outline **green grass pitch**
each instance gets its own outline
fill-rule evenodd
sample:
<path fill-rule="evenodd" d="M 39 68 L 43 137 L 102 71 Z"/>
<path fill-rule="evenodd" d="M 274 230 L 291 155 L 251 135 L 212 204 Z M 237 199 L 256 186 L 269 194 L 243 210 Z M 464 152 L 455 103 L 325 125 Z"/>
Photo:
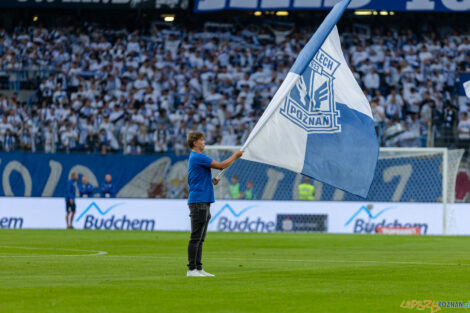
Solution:
<path fill-rule="evenodd" d="M 404 300 L 470 301 L 470 238 L 466 237 L 306 234 L 281 234 L 209 233 L 206 240 L 203 263 L 207 271 L 217 275 L 213 278 L 185 278 L 187 233 L 98 231 L 24 230 L 0 230 L 0 312 L 55 312 L 59 313 L 142 312 L 310 312 L 419 312 L 399 307 Z M 441 312 L 463 312 L 465 309 L 442 309 Z"/>

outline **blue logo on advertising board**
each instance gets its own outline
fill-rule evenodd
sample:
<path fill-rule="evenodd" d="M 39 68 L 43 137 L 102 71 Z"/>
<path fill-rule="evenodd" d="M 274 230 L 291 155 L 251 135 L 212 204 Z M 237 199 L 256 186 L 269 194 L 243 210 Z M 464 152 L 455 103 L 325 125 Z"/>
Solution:
<path fill-rule="evenodd" d="M 154 219 L 130 219 L 125 215 L 116 218 L 115 214 L 108 218 L 102 218 L 96 217 L 89 211 L 93 208 L 95 208 L 99 215 L 104 216 L 108 215 L 114 208 L 124 205 L 126 203 L 119 203 L 112 205 L 106 209 L 102 210 L 99 205 L 94 202 L 92 202 L 80 215 L 76 220 L 76 222 L 80 221 L 84 216 L 83 229 L 95 229 L 118 230 L 147 230 L 151 231 L 155 230 L 155 226 L 156 222 Z"/>
<path fill-rule="evenodd" d="M 353 233 L 375 233 L 378 226 L 385 227 L 419 227 L 421 230 L 421 234 L 427 234 L 428 227 L 428 223 L 418 223 L 406 222 L 407 223 L 400 222 L 397 217 L 391 221 L 384 218 L 376 223 L 375 221 L 386 212 L 390 210 L 397 208 L 395 207 L 388 207 L 381 210 L 374 214 L 371 212 L 373 209 L 373 204 L 368 204 L 370 205 L 360 207 L 347 221 L 343 226 L 347 226 L 354 221 L 353 228 Z M 358 216 L 361 212 L 365 212 L 368 218 L 368 219 L 359 218 Z"/>
<path fill-rule="evenodd" d="M 258 206 L 256 205 L 248 206 L 241 210 L 237 213 L 229 204 L 225 204 L 210 220 L 209 224 L 211 224 L 217 220 L 217 231 L 238 232 L 273 232 L 275 229 L 275 225 L 276 225 L 274 221 L 265 221 L 259 216 L 254 220 L 249 217 L 243 218 L 242 216 L 248 211 Z M 226 211 L 230 212 L 231 217 L 219 216 Z"/>

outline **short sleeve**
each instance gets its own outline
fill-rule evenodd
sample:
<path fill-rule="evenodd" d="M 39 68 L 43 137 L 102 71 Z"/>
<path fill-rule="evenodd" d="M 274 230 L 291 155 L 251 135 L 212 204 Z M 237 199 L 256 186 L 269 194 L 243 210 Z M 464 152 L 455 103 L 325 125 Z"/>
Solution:
<path fill-rule="evenodd" d="M 209 157 L 203 154 L 197 154 L 197 156 L 195 159 L 196 162 L 194 162 L 198 165 L 209 168 L 213 160 Z"/>

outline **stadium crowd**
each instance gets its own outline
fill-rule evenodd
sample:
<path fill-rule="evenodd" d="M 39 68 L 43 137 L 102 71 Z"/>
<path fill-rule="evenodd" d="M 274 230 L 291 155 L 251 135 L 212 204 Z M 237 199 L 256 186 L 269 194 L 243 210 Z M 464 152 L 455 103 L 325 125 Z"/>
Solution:
<path fill-rule="evenodd" d="M 207 134 L 207 144 L 236 145 L 243 143 L 284 78 L 299 52 L 310 36 L 312 30 L 291 25 L 261 24 L 238 27 L 231 24 L 208 23 L 199 31 L 180 26 L 161 28 L 154 24 L 146 32 L 115 30 L 90 24 L 85 27 L 46 28 L 39 26 L 9 30 L 0 29 L 0 82 L 13 89 L 17 80 L 38 80 L 37 104 L 30 105 L 20 102 L 16 93 L 11 96 L 0 95 L 0 150 L 85 152 L 98 153 L 122 152 L 130 155 L 149 152 L 184 151 L 186 133 L 194 129 Z M 366 27 L 341 29 L 344 53 L 356 78 L 370 101 L 381 144 L 387 146 L 424 146 L 430 130 L 447 145 L 470 144 L 470 125 L 467 105 L 457 106 L 456 98 L 459 73 L 470 71 L 470 41 L 467 34 L 450 29 L 426 30 L 424 24 L 423 29 L 398 28 L 398 30 Z"/>

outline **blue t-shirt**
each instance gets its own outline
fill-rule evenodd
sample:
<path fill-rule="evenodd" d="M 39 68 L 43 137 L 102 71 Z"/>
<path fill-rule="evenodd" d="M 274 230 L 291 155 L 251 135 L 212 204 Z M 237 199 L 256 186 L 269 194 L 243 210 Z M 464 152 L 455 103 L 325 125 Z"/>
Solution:
<path fill-rule="evenodd" d="M 188 203 L 198 203 L 203 202 L 210 203 L 214 202 L 214 192 L 211 173 L 210 166 L 213 160 L 204 154 L 195 152 L 191 152 L 188 163 L 188 176 L 189 192 Z"/>
<path fill-rule="evenodd" d="M 65 197 L 66 201 L 69 201 L 71 199 L 75 200 L 75 188 L 74 183 L 75 181 L 71 179 L 70 178 L 67 182 L 67 184 L 65 192 Z"/>

